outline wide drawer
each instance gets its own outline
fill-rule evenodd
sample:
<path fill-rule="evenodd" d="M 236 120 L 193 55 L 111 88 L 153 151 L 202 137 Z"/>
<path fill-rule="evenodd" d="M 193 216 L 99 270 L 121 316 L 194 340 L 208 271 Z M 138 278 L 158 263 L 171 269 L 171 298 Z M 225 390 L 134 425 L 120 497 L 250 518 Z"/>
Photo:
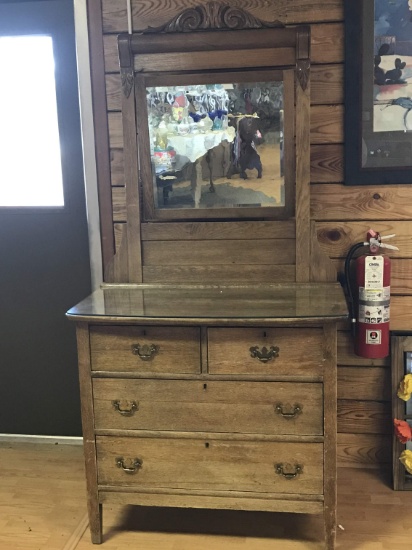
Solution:
<path fill-rule="evenodd" d="M 321 383 L 257 382 L 213 381 L 209 382 L 188 380 L 151 380 L 93 379 L 95 422 L 96 429 L 164 430 L 183 431 L 203 431 L 268 434 L 323 435 L 323 387 Z"/>
<path fill-rule="evenodd" d="M 210 374 L 298 375 L 304 375 L 309 376 L 322 374 L 325 359 L 324 354 L 323 330 L 315 328 L 211 328 L 208 331 L 208 362 Z"/>
<path fill-rule="evenodd" d="M 97 437 L 98 482 L 99 486 L 125 486 L 138 489 L 151 488 L 168 488 L 196 490 L 273 492 L 293 494 L 323 494 L 322 474 L 323 470 L 323 445 L 319 443 L 299 443 L 256 441 L 234 441 L 224 440 L 135 438 Z"/>
<path fill-rule="evenodd" d="M 105 371 L 164 373 L 200 373 L 200 332 L 198 328 L 190 327 L 152 327 L 130 326 L 92 326 L 90 330 L 91 360 L 92 370 Z"/>

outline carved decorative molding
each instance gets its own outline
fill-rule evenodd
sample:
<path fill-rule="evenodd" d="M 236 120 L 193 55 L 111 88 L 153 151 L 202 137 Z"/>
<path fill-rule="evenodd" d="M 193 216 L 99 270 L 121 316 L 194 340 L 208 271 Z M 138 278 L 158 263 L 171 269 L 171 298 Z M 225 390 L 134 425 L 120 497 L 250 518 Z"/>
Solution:
<path fill-rule="evenodd" d="M 169 22 L 156 28 L 150 27 L 143 31 L 143 33 L 172 33 L 216 30 L 237 30 L 284 27 L 280 21 L 269 22 L 260 20 L 247 11 L 237 7 L 233 7 L 221 2 L 215 1 L 211 1 L 204 5 L 186 9 L 176 16 Z"/>
<path fill-rule="evenodd" d="M 134 79 L 134 75 L 133 68 L 122 68 L 120 69 L 121 75 L 121 83 L 123 92 L 127 99 L 129 97 L 133 86 Z"/>
<path fill-rule="evenodd" d="M 303 91 L 305 91 L 308 85 L 309 78 L 310 72 L 310 61 L 307 59 L 301 59 L 297 61 L 297 78 L 300 85 Z"/>
<path fill-rule="evenodd" d="M 133 87 L 134 79 L 134 70 L 133 66 L 134 64 L 133 55 L 131 47 L 131 35 L 130 34 L 126 35 L 119 35 L 118 40 L 119 59 L 120 65 L 121 82 L 123 93 L 127 99 L 130 95 L 131 91 Z"/>

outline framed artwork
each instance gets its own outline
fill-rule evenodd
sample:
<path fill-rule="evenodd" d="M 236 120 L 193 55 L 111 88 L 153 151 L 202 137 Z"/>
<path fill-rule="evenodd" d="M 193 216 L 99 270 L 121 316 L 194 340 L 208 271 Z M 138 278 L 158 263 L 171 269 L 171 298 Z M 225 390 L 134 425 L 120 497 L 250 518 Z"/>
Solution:
<path fill-rule="evenodd" d="M 395 184 L 412 183 L 412 0 L 345 0 L 345 184 L 350 185 L 377 184 Z"/>
<path fill-rule="evenodd" d="M 391 338 L 391 360 L 392 382 L 392 418 L 394 423 L 393 444 L 393 490 L 407 490 L 412 491 L 412 472 L 411 468 L 412 452 L 412 442 L 411 438 L 412 428 L 412 397 L 408 391 L 408 384 L 409 380 L 412 375 L 412 337 L 410 332 L 393 332 Z"/>

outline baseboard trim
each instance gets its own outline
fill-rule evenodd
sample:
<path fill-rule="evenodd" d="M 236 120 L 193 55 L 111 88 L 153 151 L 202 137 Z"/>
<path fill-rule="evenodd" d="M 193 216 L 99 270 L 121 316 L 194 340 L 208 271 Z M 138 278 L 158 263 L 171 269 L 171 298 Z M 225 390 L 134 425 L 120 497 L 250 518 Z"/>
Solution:
<path fill-rule="evenodd" d="M 82 445 L 83 441 L 83 437 L 56 436 L 33 435 L 15 434 L 4 434 L 0 433 L 0 442 L 21 443 L 32 443 L 41 444 L 39 443 L 58 445 L 56 444 L 67 445 Z"/>

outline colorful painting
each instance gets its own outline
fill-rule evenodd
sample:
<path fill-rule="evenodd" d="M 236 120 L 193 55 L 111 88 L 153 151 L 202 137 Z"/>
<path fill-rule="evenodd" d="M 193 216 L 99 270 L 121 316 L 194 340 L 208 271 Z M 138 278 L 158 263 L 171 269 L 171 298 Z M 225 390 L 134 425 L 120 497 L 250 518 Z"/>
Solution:
<path fill-rule="evenodd" d="M 412 0 L 374 0 L 374 85 L 373 89 L 374 101 L 373 132 L 401 131 L 412 131 Z"/>

